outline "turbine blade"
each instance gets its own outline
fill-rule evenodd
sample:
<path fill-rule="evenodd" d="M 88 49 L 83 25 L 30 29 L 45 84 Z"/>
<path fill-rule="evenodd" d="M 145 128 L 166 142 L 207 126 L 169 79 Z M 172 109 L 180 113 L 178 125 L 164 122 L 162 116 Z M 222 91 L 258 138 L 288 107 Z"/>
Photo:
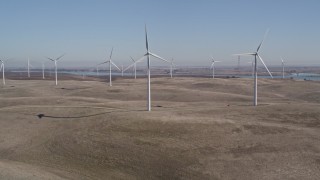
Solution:
<path fill-rule="evenodd" d="M 113 46 L 112 48 L 109 59 L 113 58 L 112 57 L 113 51 Z"/>
<path fill-rule="evenodd" d="M 116 64 L 111 61 L 109 62 L 116 67 L 120 72 L 121 70 Z"/>
<path fill-rule="evenodd" d="M 146 46 L 147 52 L 149 52 L 148 43 L 147 31 L 147 27 L 145 23 L 145 34 L 146 42 Z"/>
<path fill-rule="evenodd" d="M 150 55 L 164 61 L 168 63 L 171 63 L 169 61 L 155 54 L 151 53 L 149 53 Z"/>
<path fill-rule="evenodd" d="M 45 57 L 48 59 L 52 61 L 56 61 L 48 57 Z"/>
<path fill-rule="evenodd" d="M 60 59 L 61 58 L 67 54 L 65 52 L 64 54 L 57 58 L 56 61 Z"/>
<path fill-rule="evenodd" d="M 139 59 L 134 62 L 136 63 L 141 62 L 145 57 L 147 55 L 142 56 L 140 59 Z"/>
<path fill-rule="evenodd" d="M 241 54 L 234 54 L 231 56 L 253 56 L 257 53 L 243 53 Z"/>
<path fill-rule="evenodd" d="M 128 67 L 123 70 L 123 72 L 124 72 L 134 66 L 134 63 L 128 66 Z"/>
<path fill-rule="evenodd" d="M 266 69 L 271 77 L 272 79 L 273 77 L 271 73 L 264 62 L 259 54 L 256 55 L 258 56 L 260 60 L 263 64 Z"/>
<path fill-rule="evenodd" d="M 130 57 L 133 62 L 136 62 L 131 56 Z"/>
<path fill-rule="evenodd" d="M 214 65 L 214 62 L 212 62 L 210 69 L 212 69 Z"/>
<path fill-rule="evenodd" d="M 109 62 L 110 61 L 107 61 L 97 64 L 97 66 L 100 65 L 104 64 Z"/>
<path fill-rule="evenodd" d="M 268 34 L 269 30 L 269 27 L 266 31 L 263 39 L 259 45 L 257 49 L 257 52 L 259 52 L 259 50 L 261 47 L 265 39 Z"/>

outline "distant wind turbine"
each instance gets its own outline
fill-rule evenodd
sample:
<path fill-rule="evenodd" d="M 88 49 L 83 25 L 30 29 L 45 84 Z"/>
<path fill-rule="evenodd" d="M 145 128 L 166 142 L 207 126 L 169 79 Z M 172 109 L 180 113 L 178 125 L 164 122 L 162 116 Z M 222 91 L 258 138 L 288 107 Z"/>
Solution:
<path fill-rule="evenodd" d="M 130 55 L 131 60 L 133 61 L 134 71 L 134 76 L 136 80 L 136 63 L 137 63 Z"/>
<path fill-rule="evenodd" d="M 44 75 L 45 67 L 45 62 L 42 62 L 42 79 L 45 79 L 45 73 Z"/>
<path fill-rule="evenodd" d="M 28 57 L 27 66 L 27 70 L 28 76 L 30 79 L 30 64 L 29 59 Z"/>
<path fill-rule="evenodd" d="M 133 67 L 134 71 L 134 77 L 136 80 L 136 67 L 137 61 L 132 58 L 131 55 L 130 57 L 133 62 L 134 63 L 128 66 L 128 67 L 124 69 L 124 72 L 130 68 Z M 143 56 L 142 58 L 138 60 L 139 61 L 143 59 L 145 57 Z"/>
<path fill-rule="evenodd" d="M 251 69 L 252 73 L 251 71 L 252 77 L 254 77 L 254 61 L 249 61 L 248 63 L 252 64 L 251 65 Z"/>
<path fill-rule="evenodd" d="M 136 80 L 136 62 L 130 55 L 130 57 L 133 62 L 134 72 L 134 76 Z"/>
<path fill-rule="evenodd" d="M 282 66 L 282 79 L 284 79 L 284 74 L 285 66 L 284 68 L 285 64 L 285 63 L 282 57 L 281 56 Z"/>
<path fill-rule="evenodd" d="M 59 84 L 58 83 L 57 76 L 57 61 L 63 57 L 64 56 L 66 55 L 64 54 L 58 57 L 59 58 L 53 59 L 48 57 L 46 58 L 54 62 L 55 68 L 55 85 Z"/>
<path fill-rule="evenodd" d="M 122 78 L 123 76 L 124 70 L 123 65 L 122 63 L 121 68 Z"/>
<path fill-rule="evenodd" d="M 28 78 L 30 78 L 30 66 L 33 67 L 30 63 L 29 57 L 28 56 L 27 67 Z"/>
<path fill-rule="evenodd" d="M 269 29 L 268 29 L 265 34 L 264 38 L 263 39 L 259 45 L 256 51 L 252 53 L 236 54 L 238 56 L 254 56 L 254 100 L 253 105 L 256 106 L 257 106 L 257 57 L 258 57 L 268 72 L 273 79 L 273 77 L 271 73 L 262 59 L 258 52 L 259 52 L 260 49 L 269 31 Z"/>
<path fill-rule="evenodd" d="M 106 61 L 102 63 L 101 63 L 97 65 L 101 65 L 104 64 L 109 63 L 109 85 L 112 86 L 112 71 L 111 73 L 112 69 L 112 65 L 116 67 L 119 71 L 121 71 L 120 69 L 112 60 L 113 46 L 110 54 L 109 60 Z"/>
<path fill-rule="evenodd" d="M 220 62 L 222 61 L 215 61 L 213 57 L 211 57 L 212 62 L 211 66 L 212 72 L 212 78 L 215 78 L 215 73 L 214 69 L 215 71 L 215 65 L 214 67 L 215 63 Z"/>
<path fill-rule="evenodd" d="M 1 72 L 2 70 L 2 73 L 3 85 L 5 85 L 5 74 L 4 65 L 4 61 L 2 60 L 0 60 L 1 64 L 0 69 Z"/>
<path fill-rule="evenodd" d="M 96 66 L 96 71 L 98 77 L 99 75 L 99 71 L 98 66 Z"/>
<path fill-rule="evenodd" d="M 171 79 L 173 76 L 173 67 L 175 66 L 173 57 L 170 63 L 170 73 Z"/>

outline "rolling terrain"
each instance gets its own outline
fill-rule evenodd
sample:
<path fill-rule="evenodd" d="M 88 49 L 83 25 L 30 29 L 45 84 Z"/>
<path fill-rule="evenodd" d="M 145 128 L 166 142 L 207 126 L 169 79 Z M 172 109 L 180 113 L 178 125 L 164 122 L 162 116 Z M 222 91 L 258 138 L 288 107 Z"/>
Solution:
<path fill-rule="evenodd" d="M 116 79 L 110 88 L 106 82 L 100 81 L 59 80 L 59 85 L 55 86 L 53 81 L 43 80 L 8 80 L 6 86 L 0 86 L 0 179 L 320 179 L 320 82 L 273 79 L 258 79 L 258 107 L 252 107 L 253 79 L 221 79 L 181 77 L 173 78 L 160 77 L 151 79 L 152 99 L 152 112 L 146 112 L 146 79 Z"/>

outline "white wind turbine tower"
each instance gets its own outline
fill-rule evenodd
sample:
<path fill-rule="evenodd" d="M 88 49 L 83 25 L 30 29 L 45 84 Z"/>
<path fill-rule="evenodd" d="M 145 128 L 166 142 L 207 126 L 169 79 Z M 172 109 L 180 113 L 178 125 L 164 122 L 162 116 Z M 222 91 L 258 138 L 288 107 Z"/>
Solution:
<path fill-rule="evenodd" d="M 98 77 L 99 75 L 99 71 L 98 66 L 96 66 L 96 71 Z"/>
<path fill-rule="evenodd" d="M 111 69 L 112 71 L 112 65 L 113 65 L 120 71 L 121 71 L 120 69 L 112 60 L 113 46 L 110 54 L 109 60 L 106 61 L 102 63 L 98 64 L 99 65 L 109 63 L 109 85 L 112 86 L 112 74 Z"/>
<path fill-rule="evenodd" d="M 33 67 L 30 63 L 29 57 L 28 56 L 27 67 L 28 78 L 30 78 L 30 66 Z"/>
<path fill-rule="evenodd" d="M 123 68 L 123 64 L 121 66 L 121 70 L 122 76 L 123 78 L 124 69 Z"/>
<path fill-rule="evenodd" d="M 55 59 L 53 59 L 48 57 L 46 58 L 54 62 L 55 66 L 55 84 L 56 86 L 58 81 L 57 80 L 57 61 L 62 58 L 65 54 L 64 54 L 59 57 Z"/>
<path fill-rule="evenodd" d="M 42 62 L 42 79 L 45 79 L 44 70 L 45 72 L 45 62 Z"/>
<path fill-rule="evenodd" d="M 148 92 L 147 106 L 147 110 L 150 111 L 151 111 L 151 88 L 150 81 L 151 83 L 150 76 L 150 56 L 152 56 L 168 63 L 170 63 L 169 61 L 149 51 L 148 40 L 147 31 L 147 27 L 145 24 L 145 31 L 146 45 L 146 49 L 147 51 L 145 55 L 140 59 L 135 62 L 139 62 L 142 61 L 145 56 L 147 57 L 147 66 L 148 82 L 148 87 L 147 94 Z"/>
<path fill-rule="evenodd" d="M 30 79 L 30 67 L 29 56 L 28 58 L 27 65 L 27 70 L 28 76 Z"/>
<path fill-rule="evenodd" d="M 173 57 L 170 63 L 170 73 L 171 79 L 173 76 L 173 67 L 175 66 Z"/>
<path fill-rule="evenodd" d="M 285 63 L 282 57 L 281 56 L 282 66 L 282 79 L 284 79 L 284 70 L 285 66 L 284 68 L 285 64 Z"/>
<path fill-rule="evenodd" d="M 211 57 L 212 62 L 211 66 L 212 72 L 212 78 L 215 78 L 215 73 L 214 69 L 215 71 L 215 65 L 214 67 L 215 63 L 220 62 L 222 61 L 215 61 L 213 57 Z"/>
<path fill-rule="evenodd" d="M 3 85 L 5 85 L 5 78 L 4 65 L 4 61 L 2 60 L 0 60 L 1 64 L 0 69 L 1 72 L 2 70 L 2 73 Z"/>
<path fill-rule="evenodd" d="M 260 49 L 268 33 L 269 29 L 268 29 L 265 34 L 264 38 L 263 39 L 259 45 L 256 51 L 256 52 L 251 53 L 237 54 L 235 55 L 240 56 L 254 56 L 254 100 L 253 105 L 256 106 L 257 106 L 257 57 L 258 57 L 268 72 L 272 78 L 273 78 L 273 77 L 271 73 L 262 59 L 258 52 L 259 52 Z"/>
<path fill-rule="evenodd" d="M 130 57 L 133 62 L 134 72 L 134 76 L 136 80 L 136 62 L 130 55 Z"/>

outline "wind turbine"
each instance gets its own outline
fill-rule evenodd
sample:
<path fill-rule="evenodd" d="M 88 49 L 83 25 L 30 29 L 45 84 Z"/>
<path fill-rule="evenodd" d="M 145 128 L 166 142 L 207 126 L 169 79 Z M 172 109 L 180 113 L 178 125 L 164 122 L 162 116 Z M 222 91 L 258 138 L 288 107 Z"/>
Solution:
<path fill-rule="evenodd" d="M 130 56 L 130 57 L 133 62 L 134 63 L 128 66 L 128 67 L 123 70 L 124 71 L 125 71 L 132 67 L 134 68 L 134 76 L 136 80 L 136 65 L 137 61 L 135 60 Z M 140 59 L 140 60 L 144 58 L 144 56 Z"/>
<path fill-rule="evenodd" d="M 99 75 L 99 71 L 98 66 L 96 66 L 96 71 L 98 77 Z"/>
<path fill-rule="evenodd" d="M 150 80 L 151 82 L 150 77 L 150 56 L 152 56 L 159 59 L 164 61 L 170 63 L 170 62 L 163 58 L 155 54 L 150 52 L 149 50 L 148 41 L 147 31 L 147 27 L 145 24 L 145 33 L 146 43 L 146 47 L 147 53 L 143 56 L 147 56 L 147 63 L 148 71 L 147 69 L 148 75 L 148 100 L 147 104 L 148 108 L 148 111 L 151 111 L 151 89 Z"/>
<path fill-rule="evenodd" d="M 27 71 L 29 79 L 30 77 L 30 69 L 29 71 L 30 67 L 29 57 L 28 56 L 27 67 Z"/>
<path fill-rule="evenodd" d="M 45 69 L 45 62 L 42 62 L 42 79 L 45 79 L 44 71 Z"/>
<path fill-rule="evenodd" d="M 263 39 L 259 45 L 256 51 L 252 53 L 248 53 L 238 54 L 235 55 L 239 56 L 254 56 L 254 100 L 253 105 L 256 106 L 257 106 L 257 57 L 258 57 L 268 72 L 273 79 L 273 77 L 271 73 L 264 62 L 259 54 L 259 51 L 269 31 L 269 29 L 268 29 L 265 34 Z"/>
<path fill-rule="evenodd" d="M 148 95 L 147 104 L 147 110 L 150 111 L 151 111 L 151 88 L 150 81 L 151 83 L 150 76 L 150 56 L 152 56 L 168 63 L 170 63 L 169 61 L 149 51 L 148 40 L 147 31 L 147 27 L 145 24 L 145 33 L 146 45 L 146 49 L 147 51 L 145 55 L 140 59 L 135 62 L 139 62 L 142 61 L 145 56 L 147 57 L 147 70 L 148 78 L 147 87 L 148 85 L 147 90 Z"/>
<path fill-rule="evenodd" d="M 30 78 L 30 66 L 33 67 L 30 63 L 29 57 L 28 56 L 27 67 L 28 78 Z"/>
<path fill-rule="evenodd" d="M 109 60 L 106 61 L 102 63 L 98 64 L 99 65 L 109 63 L 109 85 L 112 86 L 112 75 L 111 71 L 112 69 L 112 65 L 113 65 L 120 71 L 121 71 L 119 67 L 114 63 L 113 62 L 112 60 L 113 46 L 110 54 Z"/>
<path fill-rule="evenodd" d="M 220 61 L 215 61 L 213 57 L 211 57 L 212 62 L 211 66 L 212 72 L 212 78 L 214 79 L 215 78 L 214 71 L 214 64 L 218 62 L 222 62 Z"/>
<path fill-rule="evenodd" d="M 246 63 L 250 63 L 251 65 L 252 73 L 252 77 L 254 77 L 254 61 L 250 61 Z"/>
<path fill-rule="evenodd" d="M 57 61 L 62 58 L 65 54 L 62 55 L 58 57 L 59 58 L 53 59 L 48 57 L 46 58 L 54 62 L 55 66 L 55 85 L 57 85 Z"/>
<path fill-rule="evenodd" d="M 137 63 L 130 55 L 131 60 L 133 61 L 134 71 L 134 76 L 136 80 L 136 63 Z"/>
<path fill-rule="evenodd" d="M 123 68 L 123 64 L 121 66 L 121 70 L 122 76 L 123 78 L 124 69 Z"/>
<path fill-rule="evenodd" d="M 170 75 L 172 79 L 173 76 L 173 67 L 175 66 L 173 58 L 172 59 L 170 63 Z"/>
<path fill-rule="evenodd" d="M 1 72 L 2 70 L 2 73 L 3 85 L 5 85 L 5 78 L 4 65 L 4 61 L 2 60 L 0 60 L 1 64 L 0 69 Z"/>
<path fill-rule="evenodd" d="M 134 76 L 136 80 L 136 62 L 130 55 L 131 60 L 133 61 L 134 71 Z"/>
<path fill-rule="evenodd" d="M 282 66 L 282 79 L 284 79 L 284 67 L 285 63 L 282 57 L 281 56 Z"/>

